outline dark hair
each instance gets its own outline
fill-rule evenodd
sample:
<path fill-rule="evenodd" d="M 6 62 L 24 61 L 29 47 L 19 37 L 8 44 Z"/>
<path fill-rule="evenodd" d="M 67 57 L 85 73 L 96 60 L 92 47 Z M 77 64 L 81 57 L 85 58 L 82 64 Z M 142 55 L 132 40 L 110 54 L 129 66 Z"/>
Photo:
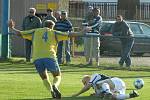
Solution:
<path fill-rule="evenodd" d="M 62 16 L 63 15 L 66 15 L 68 13 L 65 11 L 61 11 Z"/>
<path fill-rule="evenodd" d="M 49 9 L 48 7 L 47 12 L 53 12 L 53 11 L 50 7 Z"/>
<path fill-rule="evenodd" d="M 123 16 L 121 15 L 117 15 L 117 19 L 119 16 L 119 18 L 123 18 Z"/>

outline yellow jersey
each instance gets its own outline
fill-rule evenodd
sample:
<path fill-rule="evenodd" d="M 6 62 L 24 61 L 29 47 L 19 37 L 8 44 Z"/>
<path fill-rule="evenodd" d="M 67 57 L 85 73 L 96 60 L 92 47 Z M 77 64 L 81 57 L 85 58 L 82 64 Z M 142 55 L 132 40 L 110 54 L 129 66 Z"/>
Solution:
<path fill-rule="evenodd" d="M 68 34 L 69 36 L 69 33 L 63 32 L 61 32 L 47 28 L 36 28 L 38 29 L 34 29 L 26 31 L 21 31 L 21 34 L 24 39 L 32 40 L 33 47 L 32 48 L 32 60 L 35 61 L 36 59 L 45 58 L 51 58 L 56 59 L 57 45 L 58 42 L 63 40 L 67 40 L 69 39 Z"/>

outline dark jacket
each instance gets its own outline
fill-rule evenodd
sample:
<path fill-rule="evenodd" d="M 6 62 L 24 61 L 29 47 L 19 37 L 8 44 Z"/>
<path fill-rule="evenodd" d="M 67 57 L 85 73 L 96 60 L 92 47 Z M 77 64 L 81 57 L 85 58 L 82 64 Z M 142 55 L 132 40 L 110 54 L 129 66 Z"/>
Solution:
<path fill-rule="evenodd" d="M 112 31 L 111 31 L 114 36 L 129 36 L 130 37 L 131 36 L 132 38 L 133 34 L 133 33 L 127 23 L 123 20 L 122 22 L 115 22 L 112 28 Z"/>
<path fill-rule="evenodd" d="M 33 17 L 29 16 L 26 16 L 23 21 L 22 28 L 24 30 L 28 30 L 32 29 L 39 28 L 42 26 L 42 23 L 40 18 L 36 16 L 31 16 Z"/>

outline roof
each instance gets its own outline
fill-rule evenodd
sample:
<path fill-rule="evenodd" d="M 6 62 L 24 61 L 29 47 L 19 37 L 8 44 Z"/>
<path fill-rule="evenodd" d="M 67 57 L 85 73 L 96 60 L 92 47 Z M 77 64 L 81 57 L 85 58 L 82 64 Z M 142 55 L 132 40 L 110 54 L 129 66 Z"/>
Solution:
<path fill-rule="evenodd" d="M 91 2 L 118 2 L 118 0 L 69 0 L 72 1 L 78 1 Z M 148 3 L 146 2 L 150 3 L 150 0 L 138 0 L 142 3 L 146 3 L 144 2 Z"/>
<path fill-rule="evenodd" d="M 72 1 L 77 1 L 90 2 L 117 2 L 119 0 L 69 0 Z"/>
<path fill-rule="evenodd" d="M 140 2 L 149 2 L 150 4 L 150 0 L 140 0 Z"/>
<path fill-rule="evenodd" d="M 124 22 L 131 23 L 139 23 L 143 24 L 145 23 L 134 21 L 126 21 Z M 102 21 L 105 23 L 115 23 L 117 21 Z"/>

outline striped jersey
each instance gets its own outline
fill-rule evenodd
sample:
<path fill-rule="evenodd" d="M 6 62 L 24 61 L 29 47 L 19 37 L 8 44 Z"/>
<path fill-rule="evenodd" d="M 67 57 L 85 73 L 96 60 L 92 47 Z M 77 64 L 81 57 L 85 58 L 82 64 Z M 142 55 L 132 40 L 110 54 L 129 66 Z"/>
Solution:
<path fill-rule="evenodd" d="M 71 31 L 72 31 L 72 25 L 70 21 L 66 19 L 64 20 L 60 20 L 62 19 L 58 20 L 55 24 L 55 25 L 54 29 L 60 31 L 64 32 Z"/>

